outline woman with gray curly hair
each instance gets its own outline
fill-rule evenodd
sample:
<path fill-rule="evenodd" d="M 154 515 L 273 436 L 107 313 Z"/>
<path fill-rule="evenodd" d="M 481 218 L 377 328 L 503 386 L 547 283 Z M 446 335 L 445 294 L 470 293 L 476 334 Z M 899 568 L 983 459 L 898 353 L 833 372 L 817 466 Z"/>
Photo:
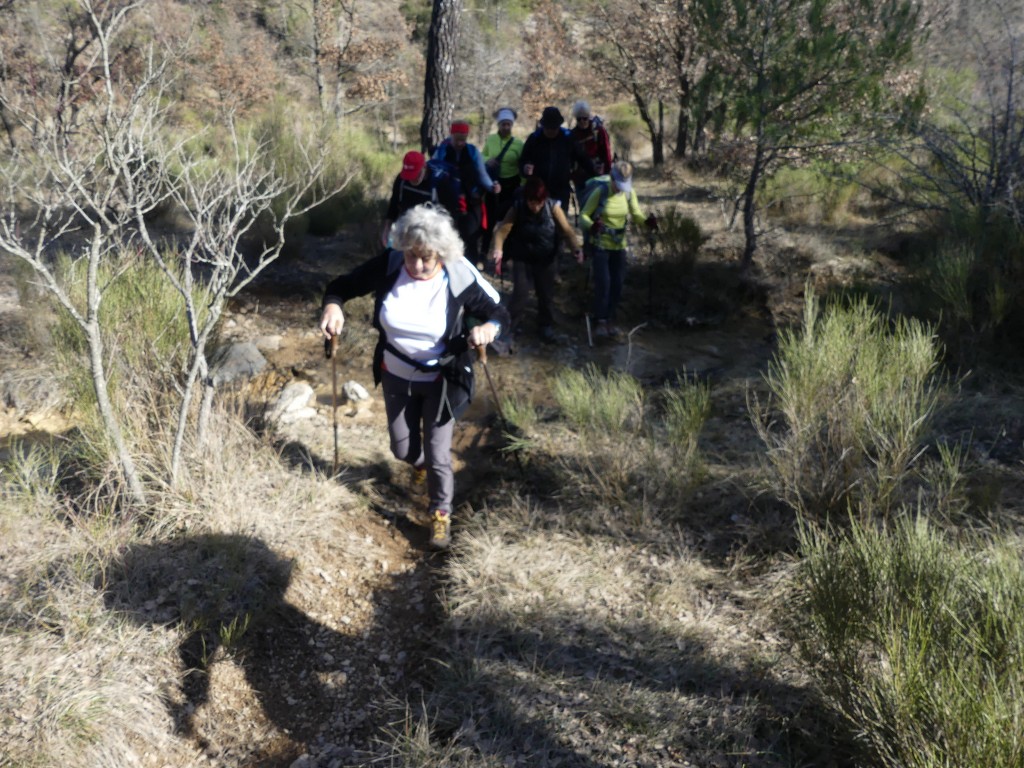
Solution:
<path fill-rule="evenodd" d="M 456 262 L 463 253 L 463 242 L 445 210 L 428 205 L 421 205 L 411 209 L 397 221 L 392 231 L 392 239 L 396 249 L 407 252 L 422 248 L 433 250 L 444 264 Z"/>
<path fill-rule="evenodd" d="M 343 302 L 359 296 L 374 293 L 373 325 L 380 332 L 373 358 L 374 382 L 382 387 L 389 428 L 391 449 L 396 458 L 413 466 L 415 480 L 426 480 L 431 531 L 430 546 L 441 550 L 450 544 L 450 523 L 454 494 L 454 477 L 451 461 L 451 444 L 454 422 L 467 407 L 473 391 L 473 349 L 493 342 L 510 320 L 497 292 L 484 280 L 474 265 L 463 256 L 463 243 L 447 213 L 428 204 L 410 209 L 396 221 L 392 238 L 398 249 L 387 249 L 350 272 L 333 280 L 325 290 L 319 327 L 328 341 L 339 334 L 344 326 Z M 481 322 L 467 329 L 469 317 Z"/>

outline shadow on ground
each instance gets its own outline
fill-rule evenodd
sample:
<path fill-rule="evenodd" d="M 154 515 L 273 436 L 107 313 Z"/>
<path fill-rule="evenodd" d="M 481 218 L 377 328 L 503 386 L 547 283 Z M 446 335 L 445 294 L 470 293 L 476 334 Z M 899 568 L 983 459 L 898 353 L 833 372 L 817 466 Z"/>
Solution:
<path fill-rule="evenodd" d="M 452 641 L 449 675 L 460 685 L 442 685 L 434 702 L 443 722 L 439 734 L 495 759 L 493 764 L 552 765 L 581 768 L 615 765 L 716 766 L 854 765 L 855 759 L 841 727 L 812 692 L 781 681 L 767 661 L 731 660 L 713 652 L 718 640 L 695 632 L 679 634 L 642 622 L 597 625 L 587 614 L 546 615 L 536 626 L 519 626 L 469 618 Z"/>
<path fill-rule="evenodd" d="M 373 592 L 374 625 L 345 634 L 309 616 L 284 598 L 293 574 L 294 563 L 257 538 L 238 534 L 205 534 L 130 547 L 108 571 L 104 588 L 105 605 L 144 626 L 180 628 L 183 638 L 178 649 L 183 675 L 180 690 L 166 702 L 177 732 L 205 749 L 210 740 L 200 724 L 210 722 L 199 713 L 211 700 L 211 672 L 215 664 L 232 663 L 240 667 L 267 720 L 280 731 L 287 748 L 275 744 L 274 755 L 264 754 L 255 765 L 289 766 L 311 742 L 328 737 L 337 744 L 364 745 L 381 724 L 373 722 L 373 696 L 407 678 L 414 655 L 411 649 L 407 659 L 380 661 L 383 645 L 377 638 L 393 635 L 412 621 L 407 595 L 419 593 L 432 601 L 429 590 L 424 590 L 426 562 L 394 577 L 393 588 Z M 431 614 L 421 606 L 418 622 Z"/>

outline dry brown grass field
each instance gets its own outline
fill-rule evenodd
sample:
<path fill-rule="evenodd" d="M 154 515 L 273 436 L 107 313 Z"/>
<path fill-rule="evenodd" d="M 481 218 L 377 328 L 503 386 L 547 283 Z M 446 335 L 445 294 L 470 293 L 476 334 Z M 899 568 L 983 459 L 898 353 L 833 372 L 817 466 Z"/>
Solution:
<path fill-rule="evenodd" d="M 2 315 L 5 387 L 0 568 L 0 766 L 513 766 L 855 766 L 840 724 L 823 706 L 779 620 L 795 549 L 793 514 L 763 489 L 760 445 L 747 405 L 760 392 L 779 330 L 798 321 L 806 285 L 821 293 L 859 285 L 898 302 L 904 273 L 889 234 L 860 221 L 841 230 L 774 227 L 751 274 L 735 273 L 740 234 L 728 230 L 714 186 L 680 169 L 638 181 L 643 203 L 658 212 L 671 205 L 698 221 L 708 237 L 689 282 L 672 285 L 652 280 L 659 253 L 638 239 L 627 291 L 625 340 L 589 347 L 583 317 L 585 275 L 567 268 L 560 285 L 558 344 L 522 342 L 514 354 L 487 363 L 500 397 L 532 414 L 519 434 L 520 463 L 513 462 L 482 370 L 475 404 L 456 432 L 458 507 L 451 553 L 430 554 L 424 530 L 408 519 L 422 503 L 389 453 L 380 402 L 338 408 L 340 468 L 334 476 L 330 372 L 314 328 L 319 291 L 327 278 L 364 257 L 356 235 L 308 241 L 301 255 L 276 265 L 265 281 L 232 306 L 225 333 L 240 340 L 277 339 L 265 348 L 270 367 L 226 402 L 199 468 L 146 524 L 100 514 L 58 479 L 47 447 L 63 440 L 75 417 L 62 411 L 32 308 L 19 303 L 11 270 L 4 271 Z M 666 444 L 631 433 L 586 433 L 566 422 L 551 392 L 558 371 L 589 365 L 631 373 L 649 398 L 680 373 L 707 383 L 711 407 L 699 441 L 700 467 L 656 455 Z M 951 439 L 970 434 L 976 496 L 1006 520 L 1019 520 L 1022 456 L 1019 384 L 979 369 L 966 378 L 938 424 Z M 295 379 L 314 385 L 316 416 L 268 432 L 239 424 Z M 370 329 L 357 305 L 342 348 L 339 380 L 369 382 Z M 689 321 L 673 328 L 656 314 L 665 301 L 685 306 Z"/>

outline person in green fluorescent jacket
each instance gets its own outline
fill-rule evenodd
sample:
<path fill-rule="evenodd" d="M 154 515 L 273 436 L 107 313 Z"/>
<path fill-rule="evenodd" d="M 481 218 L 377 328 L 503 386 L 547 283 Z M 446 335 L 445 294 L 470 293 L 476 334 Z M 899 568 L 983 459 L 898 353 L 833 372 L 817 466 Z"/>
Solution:
<path fill-rule="evenodd" d="M 584 203 L 580 215 L 581 228 L 587 233 L 594 281 L 594 298 L 591 315 L 596 321 L 595 336 L 599 338 L 619 335 L 619 330 L 614 324 L 625 276 L 627 247 L 626 240 L 626 228 L 630 220 L 637 226 L 644 226 L 652 230 L 657 230 L 657 220 L 653 214 L 645 217 L 632 184 L 633 169 L 631 163 L 621 161 L 613 163 L 610 174 L 591 181 L 591 190 Z"/>
<path fill-rule="evenodd" d="M 497 123 L 497 132 L 488 136 L 482 148 L 482 153 L 488 173 L 500 183 L 500 192 L 487 194 L 485 200 L 488 225 L 482 239 L 481 253 L 486 254 L 489 250 L 492 233 L 505 216 L 512 204 L 521 182 L 519 163 L 524 144 L 523 140 L 512 135 L 513 126 L 518 114 L 512 108 L 504 107 L 495 112 L 494 116 Z"/>

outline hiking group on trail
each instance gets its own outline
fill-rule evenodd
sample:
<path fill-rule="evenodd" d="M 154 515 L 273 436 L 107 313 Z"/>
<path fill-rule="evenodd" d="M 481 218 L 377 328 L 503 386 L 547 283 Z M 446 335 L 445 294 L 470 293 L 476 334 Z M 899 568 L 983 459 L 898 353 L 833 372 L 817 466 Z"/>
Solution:
<path fill-rule="evenodd" d="M 544 343 L 556 342 L 553 307 L 558 276 L 558 256 L 564 241 L 578 265 L 589 261 L 594 292 L 588 322 L 595 321 L 595 338 L 614 338 L 620 333 L 615 324 L 626 271 L 628 225 L 657 231 L 657 217 L 643 214 L 633 184 L 633 166 L 614 157 L 608 132 L 582 99 L 573 105 L 574 128 L 568 130 L 557 106 L 544 107 L 536 128 L 524 142 L 511 134 L 518 113 L 507 106 L 496 111 L 497 132 L 487 137 L 482 151 L 468 141 L 470 124 L 462 119 L 451 122 L 450 134 L 430 153 L 407 151 L 393 185 L 380 235 L 381 253 L 331 281 L 325 290 L 319 327 L 326 340 L 335 340 L 345 326 L 344 301 L 373 293 L 372 323 L 379 335 L 372 362 L 375 383 L 382 387 L 392 455 L 411 466 L 414 483 L 426 483 L 431 547 L 444 550 L 449 544 L 455 487 L 450 453 L 455 420 L 463 413 L 475 391 L 473 364 L 478 355 L 484 361 L 488 346 L 500 353 L 511 351 L 510 340 L 521 333 L 531 290 L 537 295 L 537 335 Z M 508 306 L 482 273 L 489 263 L 497 276 L 506 274 L 510 260 L 513 286 Z M 568 219 L 569 204 L 576 197 L 583 243 Z"/>

